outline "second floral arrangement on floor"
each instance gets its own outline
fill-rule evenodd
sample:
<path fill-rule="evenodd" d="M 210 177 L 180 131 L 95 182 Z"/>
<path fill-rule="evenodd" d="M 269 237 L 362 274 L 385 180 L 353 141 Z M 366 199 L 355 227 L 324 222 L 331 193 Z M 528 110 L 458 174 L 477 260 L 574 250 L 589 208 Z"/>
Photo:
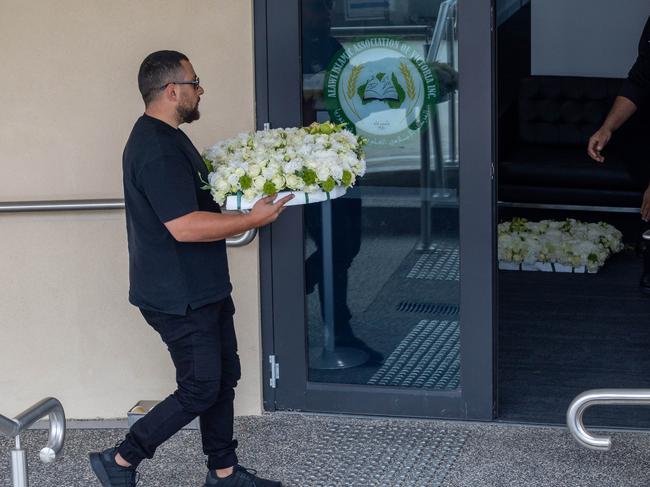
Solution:
<path fill-rule="evenodd" d="M 249 209 L 263 196 L 293 192 L 296 196 L 289 204 L 303 204 L 327 200 L 341 196 L 355 184 L 357 178 L 365 174 L 366 166 L 363 148 L 367 141 L 340 126 L 327 122 L 322 124 L 315 123 L 306 128 L 289 128 L 258 131 L 253 133 L 244 133 L 215 145 L 204 152 L 203 157 L 210 172 L 204 188 L 210 191 L 214 200 L 227 209 Z"/>
<path fill-rule="evenodd" d="M 509 270 L 534 270 L 564 272 L 586 272 L 595 273 L 602 267 L 609 256 L 623 249 L 621 232 L 611 225 L 602 222 L 596 223 L 585 223 L 572 219 L 561 221 L 543 220 L 539 222 L 530 222 L 522 218 L 516 218 L 511 221 L 498 224 L 498 250 L 499 268 Z"/>

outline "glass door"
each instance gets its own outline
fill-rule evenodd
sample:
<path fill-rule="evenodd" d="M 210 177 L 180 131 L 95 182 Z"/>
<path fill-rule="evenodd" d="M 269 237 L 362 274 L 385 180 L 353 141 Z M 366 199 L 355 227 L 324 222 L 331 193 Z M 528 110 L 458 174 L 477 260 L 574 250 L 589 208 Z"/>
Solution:
<path fill-rule="evenodd" d="M 257 21 L 257 42 L 263 29 L 266 36 L 266 99 L 261 100 L 268 108 L 267 118 L 273 127 L 301 125 L 329 121 L 342 125 L 368 140 L 366 151 L 367 173 L 344 196 L 327 202 L 288 209 L 274 226 L 262 234 L 263 303 L 266 334 L 265 347 L 279 366 L 279 379 L 265 393 L 267 408 L 430 417 L 491 418 L 493 411 L 493 252 L 491 7 L 470 0 L 420 1 L 301 0 L 256 4 L 256 20 L 265 17 L 264 30 Z"/>

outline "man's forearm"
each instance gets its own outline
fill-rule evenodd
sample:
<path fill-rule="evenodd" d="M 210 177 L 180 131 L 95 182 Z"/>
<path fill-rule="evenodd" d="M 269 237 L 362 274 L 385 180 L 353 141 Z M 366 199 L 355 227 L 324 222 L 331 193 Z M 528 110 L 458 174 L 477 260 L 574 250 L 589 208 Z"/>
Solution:
<path fill-rule="evenodd" d="M 614 133 L 619 128 L 636 112 L 637 108 L 633 102 L 624 96 L 617 96 L 613 105 L 602 127 Z"/>
<path fill-rule="evenodd" d="M 218 213 L 203 211 L 196 211 L 165 223 L 166 226 L 175 239 L 180 242 L 211 242 L 221 240 L 236 235 L 240 234 L 250 229 L 258 226 L 255 222 L 253 217 L 250 213 L 246 214 L 238 213 Z"/>

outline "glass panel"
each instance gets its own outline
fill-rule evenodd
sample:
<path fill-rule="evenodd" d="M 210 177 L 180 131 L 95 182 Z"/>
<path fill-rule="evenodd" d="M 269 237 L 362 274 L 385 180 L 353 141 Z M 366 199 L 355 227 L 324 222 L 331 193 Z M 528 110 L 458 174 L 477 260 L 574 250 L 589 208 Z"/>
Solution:
<path fill-rule="evenodd" d="M 458 191 L 457 120 L 457 74 L 456 1 L 406 0 L 391 1 L 347 0 L 302 0 L 303 125 L 330 120 L 343 124 L 369 140 L 366 152 L 367 174 L 344 196 L 326 203 L 306 205 L 304 209 L 305 283 L 310 381 L 448 390 L 460 387 Z"/>
<path fill-rule="evenodd" d="M 610 2 L 497 0 L 497 16 L 497 129 L 498 251 L 498 408 L 500 420 L 555 424 L 565 421 L 568 404 L 585 390 L 606 388 L 641 389 L 650 387 L 648 368 L 650 292 L 650 244 L 643 236 L 648 227 L 641 214 L 650 178 L 645 146 L 650 130 L 649 110 L 644 102 L 630 119 L 620 111 L 618 96 L 637 98 L 624 81 L 637 61 L 646 66 L 648 38 L 648 2 Z M 588 409 L 584 423 L 602 428 L 650 428 L 650 408 L 642 406 L 605 406 Z M 603 163 L 594 161 L 587 154 L 591 136 L 599 137 L 611 113 L 621 124 L 602 146 Z M 535 245 L 522 230 L 544 220 L 535 233 Z M 520 259 L 512 250 L 515 235 L 524 254 Z M 595 225 L 586 232 L 574 220 Z M 549 241 L 556 251 L 545 255 Z M 589 254 L 576 250 L 590 248 Z"/>

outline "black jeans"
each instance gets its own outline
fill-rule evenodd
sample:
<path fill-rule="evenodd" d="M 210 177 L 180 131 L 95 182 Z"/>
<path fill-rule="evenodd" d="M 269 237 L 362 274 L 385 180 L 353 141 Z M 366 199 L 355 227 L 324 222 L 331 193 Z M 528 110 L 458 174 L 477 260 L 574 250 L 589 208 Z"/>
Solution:
<path fill-rule="evenodd" d="M 233 300 L 229 297 L 221 301 L 190 311 L 184 317 L 140 309 L 144 318 L 157 331 L 168 348 L 176 370 L 177 390 L 135 423 L 118 450 L 124 459 L 136 467 L 145 458 L 152 458 L 157 447 L 199 415 L 203 449 L 208 458 L 208 469 L 226 468 L 238 464 L 236 453 L 237 441 L 233 439 L 233 413 L 234 389 L 241 374 L 233 321 L 234 307 Z"/>

